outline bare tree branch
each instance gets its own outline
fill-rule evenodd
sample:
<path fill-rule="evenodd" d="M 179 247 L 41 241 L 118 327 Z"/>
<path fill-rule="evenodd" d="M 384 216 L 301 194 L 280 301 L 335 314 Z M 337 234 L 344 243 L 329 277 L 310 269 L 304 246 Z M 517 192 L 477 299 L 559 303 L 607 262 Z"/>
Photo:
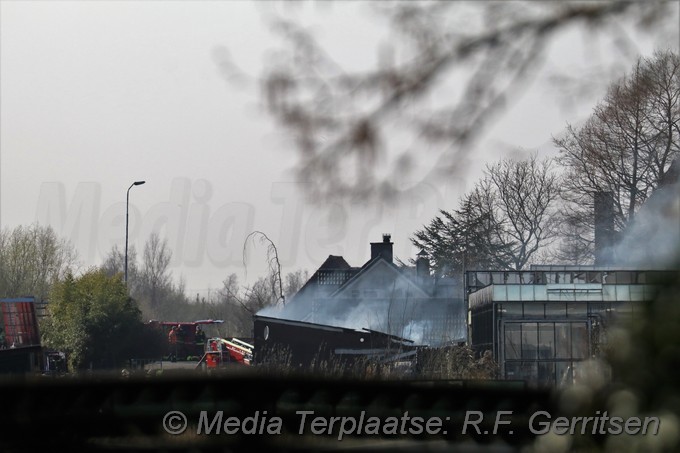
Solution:
<path fill-rule="evenodd" d="M 312 200 L 321 201 L 336 198 L 387 198 L 408 190 L 399 181 L 448 177 L 459 171 L 473 144 L 527 83 L 533 71 L 541 62 L 545 47 L 552 37 L 573 24 L 585 24 L 590 30 L 626 34 L 616 21 L 638 16 L 640 25 L 650 27 L 662 20 L 667 4 L 662 2 L 634 2 L 613 1 L 568 3 L 554 2 L 498 4 L 493 2 L 474 4 L 479 24 L 461 27 L 464 19 L 456 20 L 470 5 L 454 2 L 387 2 L 377 6 L 382 16 L 388 18 L 397 41 L 406 42 L 408 55 L 395 64 L 388 49 L 382 49 L 380 66 L 373 70 L 345 71 L 320 45 L 312 33 L 292 21 L 274 21 L 273 30 L 282 36 L 284 44 L 268 61 L 263 80 L 263 96 L 270 114 L 295 139 L 299 161 L 294 169 L 299 179 L 306 181 Z M 433 165 L 417 176 L 410 163 L 425 149 L 437 156 Z M 451 77 L 460 69 L 472 68 L 458 96 L 449 96 Z"/>
<path fill-rule="evenodd" d="M 269 268 L 270 276 L 272 276 L 272 292 L 276 295 L 276 286 L 278 286 L 278 296 L 277 300 L 284 304 L 285 304 L 285 295 L 283 289 L 283 283 L 281 275 L 281 265 L 278 255 L 278 251 L 273 241 L 264 233 L 260 231 L 253 231 L 245 238 L 243 249 L 243 264 L 247 271 L 247 245 L 251 237 L 254 243 L 256 237 L 259 237 L 261 243 L 267 243 L 267 260 Z"/>

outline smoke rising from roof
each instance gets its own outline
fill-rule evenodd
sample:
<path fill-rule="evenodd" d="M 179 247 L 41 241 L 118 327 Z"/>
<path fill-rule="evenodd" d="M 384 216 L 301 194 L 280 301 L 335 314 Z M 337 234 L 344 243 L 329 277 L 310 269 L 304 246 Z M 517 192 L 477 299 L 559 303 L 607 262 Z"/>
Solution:
<path fill-rule="evenodd" d="M 453 298 L 457 287 L 450 285 L 446 288 L 448 294 L 439 294 L 431 298 L 426 292 L 405 276 L 396 276 L 386 279 L 386 273 L 377 270 L 363 274 L 355 286 L 363 289 L 346 290 L 335 294 L 321 286 L 304 288 L 287 303 L 262 309 L 256 315 L 360 330 L 367 329 L 379 331 L 411 340 L 418 344 L 435 345 L 459 340 L 465 337 L 463 325 L 464 317 L 463 302 L 458 298 Z M 459 318 L 452 329 L 451 323 L 445 322 L 452 317 Z"/>
<path fill-rule="evenodd" d="M 673 177 L 673 181 L 661 186 L 656 190 L 639 210 L 622 235 L 621 239 L 613 248 L 612 256 L 616 264 L 652 269 L 667 269 L 677 267 L 678 253 L 680 249 L 680 181 L 677 177 Z"/>

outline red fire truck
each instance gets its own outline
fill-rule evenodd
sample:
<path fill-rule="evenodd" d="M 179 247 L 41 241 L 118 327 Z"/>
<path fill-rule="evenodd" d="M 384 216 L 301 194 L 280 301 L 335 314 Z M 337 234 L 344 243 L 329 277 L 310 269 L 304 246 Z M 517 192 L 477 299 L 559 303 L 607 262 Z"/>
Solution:
<path fill-rule="evenodd" d="M 227 339 L 216 337 L 212 337 L 206 343 L 206 349 L 203 356 L 197 365 L 197 368 L 202 367 L 204 363 L 206 368 L 213 369 L 221 367 L 228 364 L 233 364 L 250 365 L 252 362 L 253 345 L 236 338 Z"/>

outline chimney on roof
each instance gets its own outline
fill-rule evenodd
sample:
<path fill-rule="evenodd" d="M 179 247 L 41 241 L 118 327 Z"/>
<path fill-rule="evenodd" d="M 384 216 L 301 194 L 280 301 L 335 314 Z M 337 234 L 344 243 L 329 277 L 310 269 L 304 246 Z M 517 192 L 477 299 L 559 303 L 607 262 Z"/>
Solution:
<path fill-rule="evenodd" d="M 391 234 L 383 234 L 383 241 L 381 242 L 371 243 L 371 260 L 375 259 L 376 257 L 381 256 L 386 260 L 393 263 L 393 244 L 391 241 Z"/>
<path fill-rule="evenodd" d="M 595 265 L 602 265 L 611 264 L 612 258 L 612 248 L 615 240 L 614 219 L 614 207 L 613 194 L 610 192 L 596 192 L 594 195 L 594 245 Z"/>
<path fill-rule="evenodd" d="M 430 264 L 429 257 L 425 250 L 421 250 L 417 255 L 416 264 L 416 275 L 423 280 L 430 277 Z"/>

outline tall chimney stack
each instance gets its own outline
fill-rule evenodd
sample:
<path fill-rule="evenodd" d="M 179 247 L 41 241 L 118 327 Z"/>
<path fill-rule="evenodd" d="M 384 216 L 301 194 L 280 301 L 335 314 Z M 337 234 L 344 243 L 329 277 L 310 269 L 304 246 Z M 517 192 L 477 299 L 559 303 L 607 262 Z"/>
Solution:
<path fill-rule="evenodd" d="M 612 254 L 615 236 L 614 223 L 614 211 L 613 194 L 610 192 L 596 192 L 594 195 L 594 244 L 595 265 L 602 265 L 611 264 L 613 258 Z"/>
<path fill-rule="evenodd" d="M 430 276 L 430 263 L 428 254 L 425 250 L 421 250 L 417 255 L 416 264 L 416 274 L 418 278 L 424 281 Z"/>
<path fill-rule="evenodd" d="M 383 242 L 371 243 L 371 260 L 375 259 L 376 257 L 381 256 L 388 261 L 391 262 L 393 261 L 393 244 L 391 241 L 391 234 L 383 234 Z"/>

